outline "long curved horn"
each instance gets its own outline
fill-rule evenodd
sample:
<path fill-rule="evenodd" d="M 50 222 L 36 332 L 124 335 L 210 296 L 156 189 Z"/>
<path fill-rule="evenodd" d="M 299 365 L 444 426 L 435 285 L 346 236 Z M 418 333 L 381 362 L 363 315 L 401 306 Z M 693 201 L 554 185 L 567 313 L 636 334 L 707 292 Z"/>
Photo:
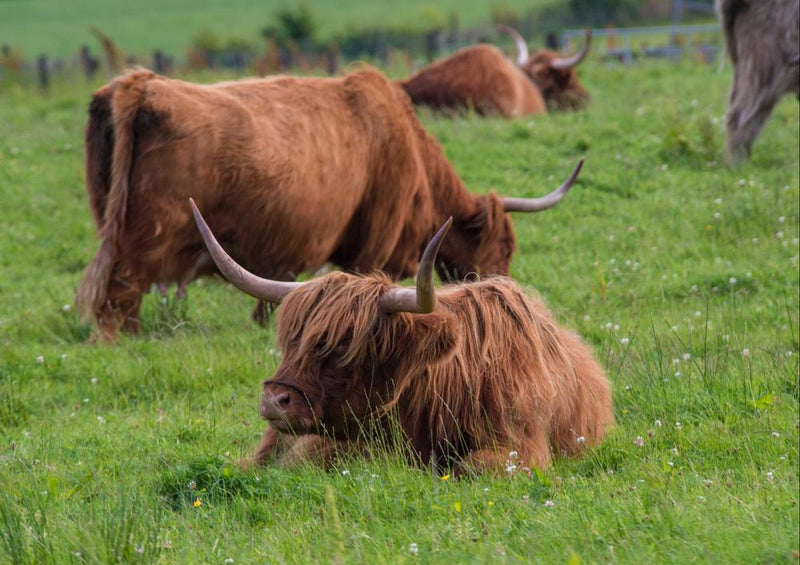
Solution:
<path fill-rule="evenodd" d="M 447 233 L 453 221 L 451 216 L 439 229 L 428 244 L 420 261 L 417 277 L 416 289 L 394 288 L 380 297 L 380 305 L 383 311 L 387 313 L 407 312 L 418 313 L 429 313 L 434 311 L 437 301 L 434 284 L 433 275 L 435 260 L 443 239 Z"/>
<path fill-rule="evenodd" d="M 503 207 L 506 212 L 538 212 L 552 207 L 559 203 L 570 189 L 574 183 L 584 163 L 584 158 L 581 158 L 578 164 L 569 177 L 559 188 L 547 195 L 539 198 L 519 198 L 505 197 L 502 199 Z"/>
<path fill-rule="evenodd" d="M 585 42 L 583 47 L 577 54 L 564 58 L 555 58 L 550 63 L 550 67 L 555 70 L 567 70 L 581 62 L 585 58 L 589 51 L 591 44 L 592 31 L 588 28 L 585 33 Z"/>
<path fill-rule="evenodd" d="M 304 283 L 295 282 L 275 281 L 259 277 L 247 271 L 233 260 L 224 250 L 218 242 L 202 216 L 193 199 L 189 198 L 196 223 L 208 250 L 215 263 L 227 280 L 239 289 L 248 294 L 259 299 L 279 304 L 287 294 Z"/>
<path fill-rule="evenodd" d="M 524 39 L 518 31 L 511 27 L 506 25 L 501 24 L 496 26 L 497 30 L 510 36 L 514 39 L 516 45 L 517 55 L 517 65 L 521 66 L 528 60 L 529 56 L 528 48 Z"/>

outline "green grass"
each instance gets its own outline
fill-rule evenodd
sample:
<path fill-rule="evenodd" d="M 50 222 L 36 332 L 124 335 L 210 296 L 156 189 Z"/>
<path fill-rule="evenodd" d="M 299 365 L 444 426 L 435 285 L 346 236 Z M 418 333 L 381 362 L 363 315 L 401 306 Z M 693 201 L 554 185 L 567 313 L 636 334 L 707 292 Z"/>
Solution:
<path fill-rule="evenodd" d="M 245 40 L 256 45 L 264 45 L 259 32 L 269 24 L 274 23 L 274 13 L 280 9 L 297 5 L 289 0 L 171 0 L 167 2 L 155 0 L 128 2 L 101 0 L 79 0 L 68 2 L 53 0 L 0 0 L 0 37 L 2 41 L 18 48 L 30 59 L 44 53 L 53 56 L 76 56 L 81 45 L 88 43 L 96 53 L 101 48 L 88 30 L 92 25 L 106 32 L 125 52 L 148 56 L 156 48 L 181 57 L 195 35 L 206 29 L 214 33 L 225 43 L 229 39 Z M 342 0 L 335 2 L 323 0 L 305 0 L 318 22 L 320 39 L 325 40 L 347 30 L 388 25 L 416 30 L 424 30 L 436 25 L 446 24 L 452 12 L 456 12 L 463 28 L 490 20 L 492 7 L 505 6 L 522 15 L 530 8 L 552 3 L 552 0 L 506 0 L 488 3 L 476 0 L 411 0 L 400 2 L 389 0 Z"/>
<path fill-rule="evenodd" d="M 444 481 L 427 470 L 410 468 L 393 456 L 348 461 L 329 473 L 313 468 L 240 471 L 233 463 L 254 448 L 264 427 L 256 414 L 260 384 L 277 366 L 273 326 L 264 331 L 248 322 L 252 301 L 223 284 L 206 280 L 191 286 L 186 302 L 146 297 L 143 335 L 111 346 L 88 345 L 89 328 L 79 323 L 71 306 L 78 279 L 97 246 L 83 185 L 82 134 L 90 88 L 62 87 L 49 98 L 11 88 L 0 96 L 0 561 L 17 563 L 148 562 L 171 563 L 342 563 L 690 563 L 789 563 L 798 548 L 798 131 L 798 104 L 788 98 L 779 106 L 756 145 L 752 162 L 733 170 L 721 167 L 722 121 L 730 75 L 692 63 L 653 63 L 625 69 L 592 63 L 581 70 L 595 101 L 587 112 L 517 121 L 423 117 L 472 191 L 537 196 L 557 186 L 583 154 L 587 160 L 578 185 L 558 208 L 535 216 L 514 215 L 519 242 L 512 276 L 543 295 L 561 322 L 582 334 L 593 346 L 613 382 L 617 424 L 604 444 L 581 460 L 560 460 L 542 476 Z"/>

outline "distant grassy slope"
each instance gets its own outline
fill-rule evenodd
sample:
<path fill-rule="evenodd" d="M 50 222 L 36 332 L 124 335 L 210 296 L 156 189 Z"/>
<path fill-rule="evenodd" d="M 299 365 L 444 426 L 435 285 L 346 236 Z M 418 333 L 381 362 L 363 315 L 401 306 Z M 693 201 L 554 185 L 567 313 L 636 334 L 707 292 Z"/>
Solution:
<path fill-rule="evenodd" d="M 578 184 L 557 208 L 532 216 L 513 214 L 519 244 L 511 275 L 547 301 L 558 319 L 584 336 L 606 368 L 614 389 L 616 425 L 603 445 L 580 460 L 559 460 L 543 476 L 446 481 L 425 469 L 411 469 L 397 457 L 345 462 L 331 473 L 313 469 L 239 471 L 233 462 L 253 449 L 264 427 L 256 412 L 260 384 L 279 364 L 274 325 L 262 330 L 248 320 L 253 301 L 223 283 L 207 280 L 191 285 L 186 301 L 145 297 L 142 337 L 124 337 L 114 346 L 90 345 L 72 306 L 75 287 L 97 245 L 84 187 L 82 134 L 91 87 L 56 91 L 48 98 L 14 89 L 0 94 L 0 562 L 29 563 L 290 563 L 577 563 L 791 563 L 798 548 L 798 401 L 799 214 L 798 103 L 789 97 L 781 103 L 756 144 L 752 161 L 732 171 L 720 165 L 722 122 L 730 74 L 706 66 L 655 62 L 629 68 L 609 67 L 590 60 L 581 71 L 595 102 L 584 112 L 517 121 L 423 118 L 472 191 L 537 196 L 558 185 L 582 154 L 588 158 Z"/>
<path fill-rule="evenodd" d="M 260 30 L 271 22 L 274 11 L 297 3 L 286 0 L 275 1 L 251 0 L 139 0 L 135 2 L 92 0 L 59 1 L 55 0 L 0 0 L 0 43 L 8 43 L 19 48 L 29 57 L 44 53 L 54 56 L 67 56 L 76 54 L 81 44 L 86 43 L 95 46 L 96 42 L 88 31 L 89 26 L 95 25 L 112 37 L 121 49 L 135 53 L 148 53 L 157 48 L 181 56 L 194 35 L 205 29 L 213 31 L 224 41 L 231 38 L 245 39 L 261 45 Z M 308 0 L 307 4 L 318 18 L 320 37 L 326 38 L 346 29 L 382 25 L 401 25 L 414 29 L 427 29 L 432 19 L 446 20 L 451 12 L 458 13 L 462 27 L 490 20 L 491 8 L 496 3 L 477 0 L 443 0 L 434 2 L 422 0 L 344 0 L 333 2 L 325 0 Z M 549 3 L 553 0 L 505 0 L 501 3 L 523 14 L 530 7 Z"/>

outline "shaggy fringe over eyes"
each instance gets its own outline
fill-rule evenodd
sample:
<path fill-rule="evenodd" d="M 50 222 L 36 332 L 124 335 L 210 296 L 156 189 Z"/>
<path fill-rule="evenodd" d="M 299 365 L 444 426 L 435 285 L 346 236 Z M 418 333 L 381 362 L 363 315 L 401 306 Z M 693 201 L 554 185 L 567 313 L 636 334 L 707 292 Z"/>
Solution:
<path fill-rule="evenodd" d="M 335 272 L 301 287 L 287 296 L 279 312 L 279 338 L 282 351 L 289 352 L 301 361 L 301 365 L 308 369 L 312 363 L 336 353 L 341 366 L 360 365 L 374 362 L 388 357 L 393 346 L 394 332 L 390 331 L 389 317 L 380 310 L 379 297 L 393 287 L 392 281 L 382 273 L 363 278 L 344 273 Z"/>

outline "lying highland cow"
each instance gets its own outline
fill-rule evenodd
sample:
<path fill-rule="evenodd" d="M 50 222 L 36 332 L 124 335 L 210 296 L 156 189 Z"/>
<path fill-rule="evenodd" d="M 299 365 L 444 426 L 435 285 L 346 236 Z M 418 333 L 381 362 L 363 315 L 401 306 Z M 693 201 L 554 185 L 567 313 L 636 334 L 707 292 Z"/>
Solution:
<path fill-rule="evenodd" d="M 357 449 L 372 438 L 385 436 L 390 409 L 421 463 L 464 470 L 504 472 L 510 452 L 516 451 L 515 464 L 547 468 L 553 453 L 575 454 L 600 442 L 613 419 L 610 385 L 588 347 L 574 334 L 558 326 L 541 300 L 527 297 L 515 282 L 502 276 L 434 291 L 433 274 L 435 258 L 452 218 L 433 236 L 420 261 L 416 290 L 398 287 L 382 274 L 359 277 L 338 271 L 304 283 L 277 282 L 254 276 L 233 261 L 219 245 L 192 200 L 194 217 L 209 251 L 221 272 L 237 287 L 258 299 L 281 303 L 277 332 L 283 358 L 274 376 L 264 382 L 260 413 L 270 424 L 252 460 L 256 465 L 283 458 L 327 458 L 334 442 Z"/>
<path fill-rule="evenodd" d="M 79 286 L 75 301 L 84 315 L 95 319 L 105 340 L 114 340 L 119 327 L 137 333 L 141 298 L 153 286 L 177 282 L 181 291 L 193 279 L 214 272 L 184 202 L 191 194 L 234 257 L 259 276 L 292 281 L 301 271 L 313 272 L 329 261 L 348 271 L 365 272 L 380 268 L 396 279 L 415 275 L 419 253 L 445 217 L 454 216 L 453 233 L 443 248 L 437 269 L 456 278 L 472 272 L 507 274 L 516 242 L 509 211 L 539 211 L 557 204 L 571 187 L 581 165 L 561 188 L 542 198 L 525 199 L 469 194 L 437 142 L 420 125 L 405 94 L 374 69 L 365 69 L 342 78 L 281 77 L 203 85 L 169 79 L 144 70 L 127 73 L 98 90 L 92 99 L 86 133 L 86 181 L 91 206 L 102 241 Z M 256 319 L 263 322 L 263 303 L 256 309 Z"/>
<path fill-rule="evenodd" d="M 549 111 L 568 110 L 577 110 L 587 106 L 590 101 L 590 96 L 581 83 L 577 76 L 576 67 L 588 54 L 591 44 L 591 31 L 587 29 L 583 48 L 578 53 L 571 56 L 565 57 L 553 51 L 542 49 L 536 51 L 533 55 L 529 55 L 527 46 L 521 35 L 515 29 L 501 24 L 497 29 L 509 35 L 514 39 L 517 50 L 517 64 L 522 72 L 539 88 Z"/>
<path fill-rule="evenodd" d="M 499 30 L 509 34 L 515 39 L 518 54 L 516 65 L 494 46 L 481 44 L 465 48 L 445 59 L 435 62 L 399 83 L 415 104 L 427 106 L 437 110 L 454 110 L 473 109 L 481 115 L 496 115 L 508 118 L 544 114 L 549 110 L 580 109 L 588 104 L 590 97 L 578 79 L 575 67 L 588 53 L 591 35 L 587 31 L 587 39 L 583 49 L 577 54 L 570 57 L 562 57 L 552 51 L 540 50 L 529 57 L 527 46 L 518 32 L 507 26 L 498 26 Z"/>
<path fill-rule="evenodd" d="M 721 21 L 729 55 L 734 67 L 734 76 L 726 119 L 728 158 L 734 162 L 749 158 L 753 144 L 778 101 L 786 93 L 800 94 L 800 0 L 716 0 L 715 8 Z"/>

